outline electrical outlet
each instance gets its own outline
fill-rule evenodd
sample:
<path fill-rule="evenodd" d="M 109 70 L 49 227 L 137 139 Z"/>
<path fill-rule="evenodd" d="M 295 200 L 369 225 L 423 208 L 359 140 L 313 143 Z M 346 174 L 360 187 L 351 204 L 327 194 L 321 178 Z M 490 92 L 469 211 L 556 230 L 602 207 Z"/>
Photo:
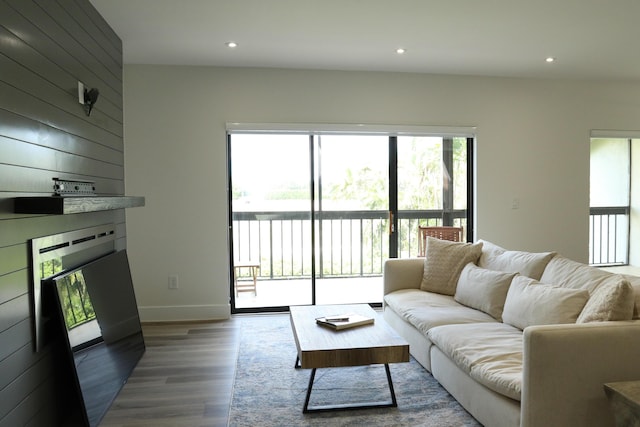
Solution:
<path fill-rule="evenodd" d="M 169 275 L 168 280 L 168 288 L 171 289 L 178 289 L 179 287 L 178 280 L 178 276 L 176 275 Z"/>

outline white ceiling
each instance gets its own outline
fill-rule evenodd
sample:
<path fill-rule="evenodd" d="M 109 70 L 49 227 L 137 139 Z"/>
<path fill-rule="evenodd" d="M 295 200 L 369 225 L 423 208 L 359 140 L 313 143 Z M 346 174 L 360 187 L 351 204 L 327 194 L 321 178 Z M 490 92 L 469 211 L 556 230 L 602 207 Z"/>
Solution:
<path fill-rule="evenodd" d="M 125 64 L 173 64 L 186 65 L 412 72 L 425 73 L 563 78 L 628 79 L 640 81 L 640 0 L 247 0 L 90 0 L 123 41 Z M 226 41 L 235 41 L 240 45 L 232 50 L 225 46 Z M 399 46 L 408 49 L 404 56 L 394 53 Z M 553 64 L 544 62 L 549 55 L 558 58 Z"/>

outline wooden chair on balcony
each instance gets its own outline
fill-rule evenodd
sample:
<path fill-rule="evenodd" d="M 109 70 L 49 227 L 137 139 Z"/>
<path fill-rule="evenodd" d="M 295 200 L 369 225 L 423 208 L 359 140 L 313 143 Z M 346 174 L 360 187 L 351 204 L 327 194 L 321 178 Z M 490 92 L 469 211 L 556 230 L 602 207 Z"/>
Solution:
<path fill-rule="evenodd" d="M 260 266 L 259 262 L 249 261 L 238 261 L 234 263 L 234 283 L 235 293 L 237 297 L 240 292 L 246 292 L 244 291 L 253 292 L 257 297 L 257 277 L 259 273 Z M 252 277 L 252 281 L 238 281 L 242 268 L 247 268 L 250 272 Z"/>
<path fill-rule="evenodd" d="M 446 240 L 456 242 L 462 242 L 463 229 L 462 227 L 444 226 L 429 226 L 425 227 L 419 226 L 418 229 L 419 233 L 418 248 L 418 256 L 423 257 L 425 256 L 427 236 L 442 240 Z"/>

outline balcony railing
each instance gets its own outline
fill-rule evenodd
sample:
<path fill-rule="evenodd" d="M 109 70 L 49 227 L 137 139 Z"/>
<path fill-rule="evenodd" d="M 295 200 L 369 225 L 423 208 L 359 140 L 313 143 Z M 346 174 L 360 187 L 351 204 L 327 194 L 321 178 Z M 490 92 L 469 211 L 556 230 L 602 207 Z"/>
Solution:
<path fill-rule="evenodd" d="M 233 237 L 235 261 L 256 261 L 260 263 L 259 277 L 273 279 L 309 278 L 312 274 L 311 251 L 311 221 L 309 212 L 289 212 L 266 211 L 262 212 L 234 212 L 233 217 Z M 388 211 L 326 211 L 315 214 L 317 262 L 315 273 L 317 277 L 364 277 L 381 275 L 384 261 L 389 257 L 389 224 Z M 590 221 L 590 241 L 589 262 L 593 265 L 628 265 L 628 253 L 629 207 L 607 207 L 603 208 L 591 208 Z M 413 257 L 418 255 L 418 225 L 442 226 L 442 210 L 402 211 L 398 213 L 398 257 Z M 454 226 L 466 225 L 465 210 L 450 212 Z"/>
<path fill-rule="evenodd" d="M 629 227 L 630 207 L 604 207 L 590 208 L 590 209 L 590 242 L 589 261 L 590 265 L 601 266 L 628 265 Z"/>
<path fill-rule="evenodd" d="M 312 256 L 311 221 L 309 212 L 233 212 L 233 239 L 235 261 L 259 261 L 261 278 L 282 279 L 312 277 Z M 317 277 L 361 277 L 382 275 L 383 262 L 389 257 L 389 211 L 324 211 L 316 214 L 315 223 L 315 234 L 317 263 L 315 273 Z M 398 254 L 402 257 L 418 256 L 418 225 L 442 225 L 443 212 L 439 210 L 427 211 L 402 211 L 398 213 Z M 463 226 L 466 222 L 464 210 L 448 212 L 453 221 L 452 225 Z"/>

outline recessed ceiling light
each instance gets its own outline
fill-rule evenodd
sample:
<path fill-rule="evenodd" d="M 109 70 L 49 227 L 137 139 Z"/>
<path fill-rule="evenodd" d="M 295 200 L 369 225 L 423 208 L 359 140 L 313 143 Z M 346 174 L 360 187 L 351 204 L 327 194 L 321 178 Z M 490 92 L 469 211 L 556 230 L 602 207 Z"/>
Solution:
<path fill-rule="evenodd" d="M 224 44 L 229 48 L 234 48 L 238 46 L 239 45 L 235 42 L 231 41 L 227 42 Z"/>
<path fill-rule="evenodd" d="M 397 48 L 396 51 L 397 54 L 402 54 L 406 53 L 406 49 L 402 48 Z"/>
<path fill-rule="evenodd" d="M 553 57 L 548 57 L 544 60 L 548 63 L 551 63 L 555 61 L 555 58 Z"/>

